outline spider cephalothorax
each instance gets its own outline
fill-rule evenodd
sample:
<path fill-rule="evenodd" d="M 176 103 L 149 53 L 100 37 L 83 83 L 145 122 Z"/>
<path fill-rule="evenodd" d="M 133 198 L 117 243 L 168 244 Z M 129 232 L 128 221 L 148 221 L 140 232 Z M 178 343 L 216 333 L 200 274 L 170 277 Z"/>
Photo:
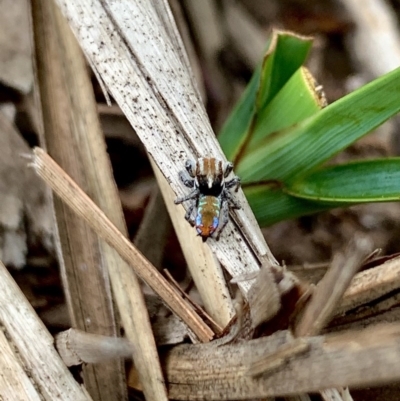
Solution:
<path fill-rule="evenodd" d="M 229 208 L 240 208 L 240 206 L 235 200 L 230 192 L 230 188 L 236 187 L 236 192 L 240 185 L 240 179 L 235 176 L 226 182 L 225 180 L 231 172 L 234 164 L 211 157 L 205 158 L 200 158 L 195 162 L 190 160 L 186 161 L 185 166 L 186 170 L 181 171 L 179 176 L 184 185 L 193 189 L 189 194 L 181 198 L 175 199 L 175 204 L 179 204 L 185 201 L 192 201 L 186 213 L 185 218 L 195 227 L 198 234 L 205 241 L 216 232 L 216 239 L 218 239 L 221 232 L 229 220 Z M 196 207 L 196 215 L 193 220 L 192 214 Z"/>

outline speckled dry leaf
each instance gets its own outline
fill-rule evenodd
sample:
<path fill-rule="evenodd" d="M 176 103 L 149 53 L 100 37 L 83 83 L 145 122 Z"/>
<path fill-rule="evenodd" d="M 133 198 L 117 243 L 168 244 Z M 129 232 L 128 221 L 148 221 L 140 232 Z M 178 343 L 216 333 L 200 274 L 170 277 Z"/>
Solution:
<path fill-rule="evenodd" d="M 215 136 L 212 131 L 198 92 L 193 85 L 192 75 L 187 69 L 187 60 L 181 47 L 181 41 L 176 39 L 177 35 L 174 25 L 170 25 L 168 31 L 166 27 L 171 15 L 165 13 L 168 9 L 166 1 L 157 2 L 74 1 L 56 1 L 68 19 L 92 67 L 102 79 L 106 87 L 118 103 L 144 144 L 148 152 L 162 172 L 176 194 L 181 195 L 186 191 L 177 176 L 187 158 L 195 158 L 201 155 L 211 155 L 224 158 Z M 221 263 L 233 276 L 257 270 L 259 263 L 254 254 L 267 256 L 272 264 L 277 264 L 267 247 L 242 191 L 238 191 L 237 197 L 243 208 L 233 214 L 237 225 L 230 222 L 224 231 L 219 242 L 210 240 L 209 245 Z M 252 282 L 242 282 L 238 284 L 247 292 Z"/>

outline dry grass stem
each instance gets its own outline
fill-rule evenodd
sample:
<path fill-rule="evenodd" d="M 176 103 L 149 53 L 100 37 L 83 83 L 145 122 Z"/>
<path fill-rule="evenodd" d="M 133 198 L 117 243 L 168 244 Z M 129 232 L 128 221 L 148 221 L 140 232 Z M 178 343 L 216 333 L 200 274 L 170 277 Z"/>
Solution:
<path fill-rule="evenodd" d="M 133 353 L 135 345 L 126 338 L 122 338 L 110 337 L 89 333 L 74 329 L 70 329 L 61 332 L 55 336 L 55 345 L 62 359 L 67 366 L 72 366 L 87 363 L 98 363 L 117 358 L 133 359 L 134 362 L 137 361 Z M 167 318 L 158 319 L 158 323 L 153 326 L 155 336 L 158 346 L 182 343 L 187 336 L 187 329 L 173 314 L 173 318 L 165 319 Z"/>
<path fill-rule="evenodd" d="M 220 264 L 208 245 L 204 244 L 195 231 L 186 221 L 183 217 L 185 211 L 181 205 L 177 206 L 173 203 L 175 196 L 168 183 L 157 167 L 153 164 L 153 169 L 164 197 L 167 208 L 171 217 L 176 234 L 179 240 L 191 275 L 201 296 L 205 308 L 209 315 L 220 325 L 224 327 L 227 325 L 234 315 L 234 309 L 229 290 Z"/>
<path fill-rule="evenodd" d="M 8 341 L 3 331 L 0 331 L 0 369 L 2 373 L 0 376 L 0 398 L 5 401 L 11 401 L 16 399 L 17 396 L 19 400 L 25 400 L 40 401 L 41 398 L 27 374 L 24 370 L 19 361 L 17 355 L 14 354 L 12 346 Z"/>
<path fill-rule="evenodd" d="M 300 393 L 316 392 L 324 388 L 339 388 L 349 386 L 360 387 L 400 380 L 400 373 L 398 367 L 400 360 L 400 324 L 374 327 L 360 331 L 353 331 L 304 339 L 309 345 L 309 349 L 290 358 L 280 367 L 261 376 L 251 377 L 247 373 L 254 360 L 276 351 L 292 338 L 287 332 L 279 332 L 271 336 L 234 345 L 228 345 L 217 347 L 210 345 L 186 345 L 176 346 L 160 358 L 164 368 L 170 397 L 174 399 L 187 400 L 201 400 L 208 399 L 223 400 L 260 398 L 268 396 L 296 395 Z"/>
<path fill-rule="evenodd" d="M 111 198 L 118 206 L 118 199 L 97 115 L 93 90 L 82 53 L 67 23 L 52 0 L 33 0 L 31 6 L 35 49 L 35 62 L 37 66 L 36 89 L 40 97 L 43 125 L 44 129 L 40 134 L 41 143 L 63 168 L 108 214 L 112 214 L 103 199 Z M 100 240 L 92 230 L 64 204 L 58 198 L 54 198 L 54 209 L 56 224 L 56 239 L 59 265 L 72 326 L 79 329 L 108 336 L 118 336 L 121 331 L 115 315 L 108 269 L 112 272 L 114 266 L 120 264 L 121 260 L 114 250 Z M 103 364 L 83 365 L 83 377 L 86 388 L 94 399 L 100 401 L 115 397 L 123 400 L 127 399 L 127 393 L 123 361 L 116 359 Z M 148 323 L 150 336 L 152 327 Z M 143 312 L 148 313 L 144 305 Z"/>
<path fill-rule="evenodd" d="M 344 251 L 336 254 L 329 269 L 323 278 L 318 284 L 295 329 L 296 336 L 309 336 L 319 334 L 331 317 L 344 293 L 348 287 L 357 270 L 359 269 L 366 256 L 371 252 L 372 246 L 371 242 L 368 238 L 358 235 L 347 247 Z"/>
<path fill-rule="evenodd" d="M 293 340 L 286 343 L 281 346 L 271 354 L 264 355 L 260 358 L 258 360 L 254 360 L 248 369 L 247 374 L 251 376 L 258 376 L 262 374 L 267 374 L 277 369 L 286 363 L 289 359 L 294 357 L 297 355 L 304 353 L 310 349 L 310 345 L 306 339 L 299 338 Z"/>
<path fill-rule="evenodd" d="M 98 117 L 92 86 L 83 55 L 67 23 L 54 3 L 48 0 L 33 4 L 38 63 L 43 66 L 38 73 L 44 117 L 45 136 L 49 151 L 80 184 L 122 233 L 128 235 L 121 206 Z M 165 400 L 167 397 L 155 342 L 146 306 L 139 281 L 129 266 L 112 247 L 100 240 L 92 230 L 88 229 L 85 222 L 74 214 L 67 206 L 56 200 L 56 214 L 61 241 L 62 257 L 65 263 L 64 279 L 66 292 L 74 327 L 108 336 L 118 336 L 121 328 L 117 325 L 111 290 L 112 286 L 126 335 L 136 349 L 135 358 L 144 393 L 149 400 Z M 85 385 L 94 398 L 99 400 L 112 398 L 127 399 L 124 361 L 115 359 L 106 363 L 83 365 Z"/>
<path fill-rule="evenodd" d="M 0 261 L 0 323 L 4 331 L 0 336 L 0 343 L 4 345 L 4 336 L 10 346 L 2 348 L 0 362 L 4 362 L 6 358 L 10 357 L 10 364 L 1 371 L 5 381 L 7 372 L 18 363 L 24 372 L 19 369 L 14 370 L 15 378 L 19 377 L 22 381 L 17 383 L 13 380 L 7 381 L 7 386 L 0 386 L 0 398 L 6 400 L 15 400 L 17 396 L 27 400 L 43 399 L 50 401 L 90 401 L 91 399 L 83 387 L 76 382 L 53 346 L 53 339 L 21 291 L 8 272 L 4 265 Z M 24 397 L 24 392 L 28 394 L 30 398 Z M 32 392 L 32 385 L 37 393 Z M 10 391 L 15 391 L 10 398 Z M 27 381 L 31 381 L 31 386 Z"/>
<path fill-rule="evenodd" d="M 238 51 L 242 54 L 244 59 L 251 67 L 255 69 L 263 58 L 266 47 L 267 39 L 267 35 L 266 31 L 260 28 L 258 24 L 246 11 L 238 2 L 233 2 L 229 1 L 224 1 L 224 10 L 226 26 L 229 32 L 230 37 Z M 250 42 L 252 46 L 248 46 Z"/>
<path fill-rule="evenodd" d="M 151 195 L 133 242 L 140 252 L 144 254 L 149 261 L 151 263 L 160 270 L 167 240 L 171 226 L 169 217 L 161 194 L 159 188 L 155 187 L 151 194 Z"/>
<path fill-rule="evenodd" d="M 219 326 L 217 322 L 213 320 L 213 318 L 207 314 L 207 312 L 202 309 L 198 304 L 194 302 L 186 292 L 181 288 L 179 284 L 170 273 L 167 269 L 164 269 L 164 273 L 167 278 L 170 282 L 182 296 L 185 299 L 190 303 L 200 316 L 204 317 L 208 321 L 210 322 L 216 334 L 219 334 L 223 332 L 223 327 Z"/>
<path fill-rule="evenodd" d="M 350 39 L 351 49 L 351 53 L 357 60 L 368 76 L 377 77 L 382 75 L 398 67 L 400 63 L 400 34 L 394 12 L 386 2 L 382 0 L 371 0 L 364 2 L 362 8 L 357 0 L 339 0 L 342 6 L 351 18 L 354 23 L 354 29 Z"/>
<path fill-rule="evenodd" d="M 186 190 L 179 180 L 178 173 L 183 168 L 185 160 L 203 155 L 211 155 L 225 159 L 211 128 L 199 95 L 194 86 L 192 76 L 188 70 L 188 62 L 175 26 L 170 20 L 170 15 L 166 1 L 148 2 L 133 1 L 126 3 L 107 1 L 69 1 L 57 0 L 73 29 L 92 67 L 99 75 L 129 120 L 151 156 L 171 186 L 176 195 L 181 196 Z M 266 254 L 271 264 L 277 265 L 275 258 L 271 255 L 242 191 L 238 191 L 237 197 L 243 208 L 231 214 L 237 225 L 231 221 L 226 228 L 219 242 L 210 240 L 209 245 L 220 262 L 232 276 L 258 270 L 259 257 Z M 251 282 L 243 282 L 239 284 L 246 294 L 251 285 Z"/>
<path fill-rule="evenodd" d="M 351 284 L 344 294 L 343 298 L 335 312 L 338 315 L 345 313 L 345 312 L 382 297 L 399 288 L 400 288 L 400 257 L 396 257 L 396 258 L 389 260 L 378 266 L 361 272 L 356 275 L 352 281 Z"/>
<path fill-rule="evenodd" d="M 65 364 L 68 366 L 78 365 L 84 363 L 97 363 L 106 361 L 115 358 L 125 358 L 132 357 L 134 347 L 127 339 L 112 337 L 108 337 L 100 335 L 88 333 L 74 329 L 70 329 L 56 335 L 55 340 L 56 347 Z"/>
<path fill-rule="evenodd" d="M 124 260 L 132 266 L 134 270 L 160 297 L 170 309 L 180 317 L 199 338 L 203 342 L 209 341 L 213 336 L 213 332 L 200 318 L 188 303 L 181 298 L 181 297 L 157 270 L 144 258 L 121 232 L 109 221 L 105 215 L 81 189 L 63 171 L 41 148 L 34 148 L 33 166 L 38 174 L 65 203 L 79 216 L 84 219 L 95 232 L 118 252 Z"/>
<path fill-rule="evenodd" d="M 347 387 L 342 389 L 328 389 L 320 391 L 320 394 L 323 401 L 352 401 L 353 399 Z"/>

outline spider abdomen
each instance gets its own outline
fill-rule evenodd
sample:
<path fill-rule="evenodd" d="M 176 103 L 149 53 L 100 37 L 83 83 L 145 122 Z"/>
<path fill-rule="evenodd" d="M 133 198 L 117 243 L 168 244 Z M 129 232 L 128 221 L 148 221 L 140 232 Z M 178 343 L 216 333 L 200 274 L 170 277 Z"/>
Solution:
<path fill-rule="evenodd" d="M 197 213 L 195 223 L 196 230 L 198 234 L 204 238 L 211 236 L 217 228 L 219 224 L 219 220 L 221 205 L 221 201 L 219 197 L 204 195 L 199 197 L 197 208 Z"/>

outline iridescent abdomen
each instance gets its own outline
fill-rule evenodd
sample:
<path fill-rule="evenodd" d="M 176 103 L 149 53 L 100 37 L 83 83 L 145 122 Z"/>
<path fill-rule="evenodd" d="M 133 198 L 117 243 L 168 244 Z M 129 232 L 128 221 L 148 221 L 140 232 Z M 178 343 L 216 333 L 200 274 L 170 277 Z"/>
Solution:
<path fill-rule="evenodd" d="M 221 203 L 220 199 L 216 197 L 212 196 L 200 196 L 198 203 L 196 220 L 195 223 L 196 230 L 199 235 L 206 238 L 212 235 L 217 228 L 219 224 L 219 219 Z"/>

